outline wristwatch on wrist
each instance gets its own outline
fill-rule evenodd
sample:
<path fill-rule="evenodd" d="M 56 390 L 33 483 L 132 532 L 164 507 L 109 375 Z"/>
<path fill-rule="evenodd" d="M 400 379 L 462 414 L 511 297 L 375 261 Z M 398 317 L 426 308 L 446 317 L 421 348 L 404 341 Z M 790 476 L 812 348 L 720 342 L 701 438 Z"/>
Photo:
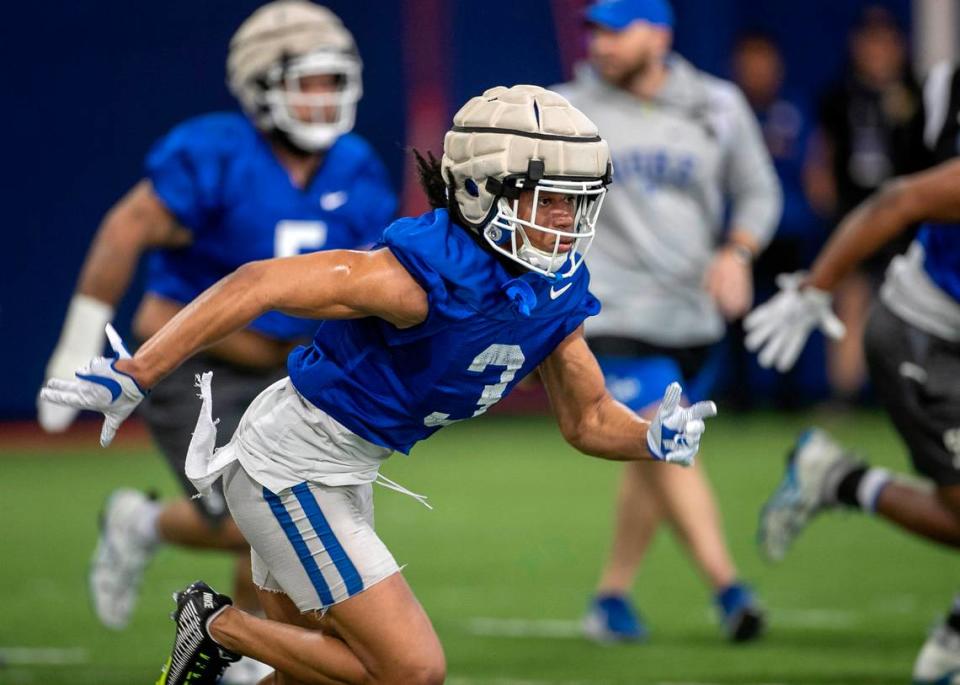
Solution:
<path fill-rule="evenodd" d="M 742 263 L 748 266 L 752 264 L 754 257 L 752 250 L 744 244 L 735 242 L 730 242 L 725 245 L 726 249 L 730 250 L 736 259 Z"/>

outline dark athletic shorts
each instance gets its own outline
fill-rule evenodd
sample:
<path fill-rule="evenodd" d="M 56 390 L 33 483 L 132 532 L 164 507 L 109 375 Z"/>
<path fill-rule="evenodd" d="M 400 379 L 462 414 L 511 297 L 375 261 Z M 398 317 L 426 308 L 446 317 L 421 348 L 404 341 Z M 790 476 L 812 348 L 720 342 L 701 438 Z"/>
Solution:
<path fill-rule="evenodd" d="M 195 375 L 212 370 L 213 416 L 220 421 L 217 426 L 217 447 L 229 442 L 244 412 L 255 397 L 269 385 L 286 375 L 286 368 L 256 370 L 238 366 L 207 355 L 201 355 L 191 359 L 154 387 L 140 408 L 140 414 L 147 424 L 153 438 L 188 496 L 192 497 L 197 492 L 185 474 L 184 467 L 187 450 L 198 418 L 201 405 L 195 385 Z M 192 500 L 208 521 L 217 525 L 227 514 L 219 480 L 212 495 Z"/>
<path fill-rule="evenodd" d="M 902 320 L 879 301 L 871 310 L 864 337 L 866 358 L 877 394 L 907 446 L 916 471 L 932 480 L 938 486 L 960 485 L 960 344 L 949 342 L 919 330 Z"/>

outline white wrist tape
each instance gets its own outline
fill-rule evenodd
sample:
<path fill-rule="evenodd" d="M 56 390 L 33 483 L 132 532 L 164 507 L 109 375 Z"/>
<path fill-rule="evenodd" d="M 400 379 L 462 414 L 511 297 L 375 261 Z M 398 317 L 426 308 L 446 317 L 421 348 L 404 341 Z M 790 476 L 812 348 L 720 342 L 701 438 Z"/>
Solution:
<path fill-rule="evenodd" d="M 78 366 L 91 358 L 102 355 L 105 338 L 104 327 L 112 320 L 114 313 L 113 307 L 94 298 L 77 293 L 71 300 L 59 341 L 47 368 L 47 376 L 72 378 L 73 373 Z M 57 368 L 64 364 L 70 368 Z"/>

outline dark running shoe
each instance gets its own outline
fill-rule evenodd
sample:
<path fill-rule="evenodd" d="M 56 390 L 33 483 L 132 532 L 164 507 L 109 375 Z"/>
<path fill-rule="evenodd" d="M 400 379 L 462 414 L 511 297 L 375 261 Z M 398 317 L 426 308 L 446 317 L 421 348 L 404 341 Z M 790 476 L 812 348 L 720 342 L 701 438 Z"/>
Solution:
<path fill-rule="evenodd" d="M 171 654 L 163 668 L 156 685 L 216 685 L 226 667 L 240 659 L 240 655 L 225 649 L 213 641 L 206 629 L 207 622 L 211 616 L 233 602 L 228 596 L 217 593 L 204 582 L 198 581 L 188 586 L 185 590 L 174 595 L 177 606 L 172 617 L 176 624 L 175 640 Z"/>
<path fill-rule="evenodd" d="M 718 609 L 722 629 L 727 639 L 733 642 L 745 642 L 753 640 L 761 636 L 766 628 L 765 614 L 758 604 L 751 590 L 742 584 L 736 583 L 727 587 L 715 596 L 715 603 Z"/>

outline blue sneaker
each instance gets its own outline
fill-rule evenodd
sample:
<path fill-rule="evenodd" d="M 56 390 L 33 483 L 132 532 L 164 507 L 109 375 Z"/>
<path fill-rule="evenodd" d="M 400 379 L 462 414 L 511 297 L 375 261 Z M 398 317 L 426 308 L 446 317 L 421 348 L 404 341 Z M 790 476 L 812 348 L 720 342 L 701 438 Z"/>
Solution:
<path fill-rule="evenodd" d="M 598 595 L 593 599 L 582 625 L 585 637 L 596 642 L 611 642 L 644 641 L 648 638 L 648 630 L 642 619 L 626 597 L 618 595 Z"/>
<path fill-rule="evenodd" d="M 719 612 L 722 629 L 728 640 L 735 642 L 745 642 L 758 638 L 763 632 L 766 626 L 765 614 L 758 604 L 751 590 L 742 584 L 734 583 L 721 591 L 715 596 L 714 600 Z"/>

